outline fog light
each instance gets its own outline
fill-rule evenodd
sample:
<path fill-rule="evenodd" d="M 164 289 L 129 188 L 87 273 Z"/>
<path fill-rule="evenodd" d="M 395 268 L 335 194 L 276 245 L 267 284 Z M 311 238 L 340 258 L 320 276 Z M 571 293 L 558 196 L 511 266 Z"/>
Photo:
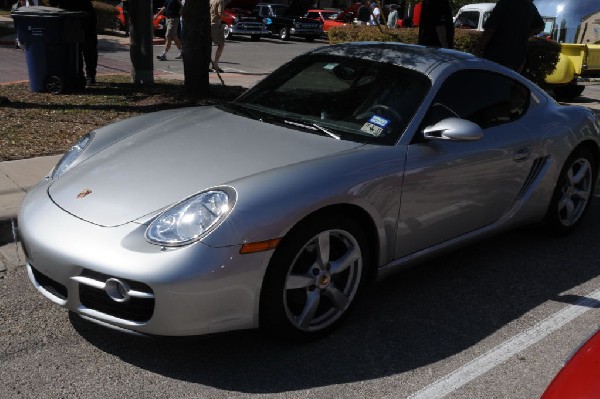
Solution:
<path fill-rule="evenodd" d="M 121 303 L 123 302 L 127 302 L 130 298 L 129 292 L 130 288 L 127 283 L 124 282 L 115 278 L 111 278 L 106 281 L 105 286 L 105 290 L 107 294 L 113 301 Z"/>

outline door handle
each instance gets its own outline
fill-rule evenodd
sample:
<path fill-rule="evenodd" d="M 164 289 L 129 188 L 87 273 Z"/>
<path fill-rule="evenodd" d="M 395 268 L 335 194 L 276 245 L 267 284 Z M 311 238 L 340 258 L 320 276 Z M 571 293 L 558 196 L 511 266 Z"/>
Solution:
<path fill-rule="evenodd" d="M 530 158 L 531 154 L 531 146 L 527 145 L 529 146 L 522 147 L 516 150 L 513 155 L 513 160 L 516 162 L 521 162 L 526 160 Z"/>

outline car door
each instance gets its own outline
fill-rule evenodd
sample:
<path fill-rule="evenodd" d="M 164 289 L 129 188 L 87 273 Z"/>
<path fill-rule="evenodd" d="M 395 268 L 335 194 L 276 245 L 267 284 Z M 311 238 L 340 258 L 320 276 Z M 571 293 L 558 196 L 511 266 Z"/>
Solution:
<path fill-rule="evenodd" d="M 532 136 L 521 122 L 527 111 L 531 94 L 525 86 L 503 75 L 481 70 L 462 70 L 448 77 L 433 100 L 419 130 L 408 147 L 396 249 L 397 257 L 405 256 L 492 224 L 508 212 L 524 186 L 534 163 L 532 156 Z M 458 117 L 475 123 L 481 127 L 482 137 L 475 140 L 425 139 L 421 132 L 425 127 L 433 125 L 449 117 Z"/>

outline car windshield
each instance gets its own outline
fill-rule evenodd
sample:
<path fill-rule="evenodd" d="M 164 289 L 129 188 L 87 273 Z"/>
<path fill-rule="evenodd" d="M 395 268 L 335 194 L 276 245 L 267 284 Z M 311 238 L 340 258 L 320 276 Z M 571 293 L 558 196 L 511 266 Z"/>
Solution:
<path fill-rule="evenodd" d="M 299 57 L 276 71 L 244 94 L 229 106 L 229 110 L 270 123 L 279 124 L 316 134 L 322 134 L 341 139 L 368 143 L 395 144 L 406 128 L 430 87 L 430 79 L 418 72 L 394 65 L 368 60 L 328 55 L 308 55 Z"/>
<path fill-rule="evenodd" d="M 274 16 L 283 16 L 285 13 L 288 7 L 289 6 L 283 5 L 271 5 L 271 9 Z"/>
<path fill-rule="evenodd" d="M 324 19 L 335 19 L 339 14 L 339 12 L 322 12 L 322 15 Z"/>

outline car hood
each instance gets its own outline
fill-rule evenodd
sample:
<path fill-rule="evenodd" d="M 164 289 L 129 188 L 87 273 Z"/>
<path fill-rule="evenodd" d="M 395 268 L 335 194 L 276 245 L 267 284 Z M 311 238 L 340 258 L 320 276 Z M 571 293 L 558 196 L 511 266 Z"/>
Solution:
<path fill-rule="evenodd" d="M 254 9 L 254 7 L 258 4 L 259 0 L 232 0 L 225 4 L 225 9 L 242 9 L 250 11 Z"/>
<path fill-rule="evenodd" d="M 361 3 L 354 3 L 346 9 L 339 14 L 335 20 L 335 21 L 342 22 L 346 22 L 346 16 L 350 13 L 351 13 L 356 16 L 361 5 Z"/>
<path fill-rule="evenodd" d="M 231 114 L 213 107 L 191 108 L 188 113 L 174 112 L 175 117 L 166 117 L 148 127 L 144 125 L 146 119 L 140 117 L 139 122 L 144 128 L 112 143 L 71 169 L 51 184 L 48 190 L 51 198 L 59 207 L 79 218 L 98 225 L 107 226 L 118 226 L 141 218 L 178 202 L 198 192 L 220 185 L 233 184 L 237 180 L 271 170 L 353 149 L 363 144 L 333 139 L 266 123 Z"/>
<path fill-rule="evenodd" d="M 314 5 L 314 1 L 310 0 L 292 0 L 283 16 L 304 16 L 308 10 Z"/>

